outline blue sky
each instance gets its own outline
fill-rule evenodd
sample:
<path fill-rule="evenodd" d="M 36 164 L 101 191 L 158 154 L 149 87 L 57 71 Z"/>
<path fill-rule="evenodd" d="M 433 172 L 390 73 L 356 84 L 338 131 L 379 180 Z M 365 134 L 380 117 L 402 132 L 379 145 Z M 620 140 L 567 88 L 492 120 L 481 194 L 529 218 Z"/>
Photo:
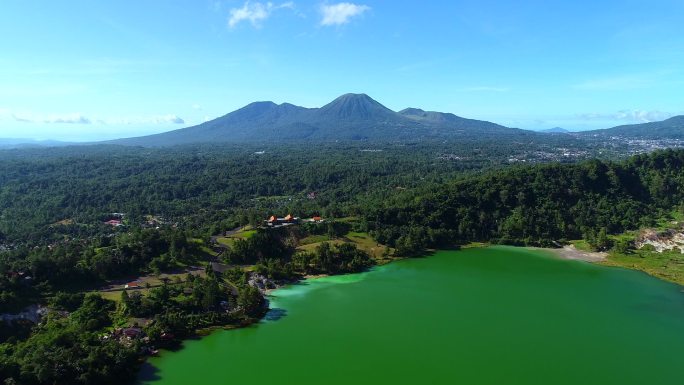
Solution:
<path fill-rule="evenodd" d="M 197 124 L 235 110 L 253 101 L 270 100 L 316 108 L 347 92 L 366 93 L 395 111 L 412 106 L 529 129 L 539 129 L 559 126 L 576 130 L 663 119 L 684 112 L 684 3 L 680 0 L 525 1 L 321 1 L 233 1 L 177 0 L 59 1 L 3 0 L 0 4 L 0 136 L 68 140 L 95 140 L 160 132 Z"/>

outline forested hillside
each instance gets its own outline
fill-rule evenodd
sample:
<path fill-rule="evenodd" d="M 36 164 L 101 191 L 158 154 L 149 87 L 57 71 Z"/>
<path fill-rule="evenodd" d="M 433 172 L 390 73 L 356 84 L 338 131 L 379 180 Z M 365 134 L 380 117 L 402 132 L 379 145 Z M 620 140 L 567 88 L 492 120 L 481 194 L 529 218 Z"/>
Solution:
<path fill-rule="evenodd" d="M 626 137 L 638 139 L 671 139 L 680 140 L 684 139 L 684 116 L 680 115 L 661 121 L 650 122 L 644 123 L 625 125 L 599 130 L 586 131 L 580 134 L 584 136 L 595 135 L 607 137 L 616 136 Z"/>
<path fill-rule="evenodd" d="M 606 234 L 617 233 L 649 225 L 657 218 L 681 204 L 684 197 L 684 151 L 667 150 L 633 157 L 626 161 L 616 163 L 594 160 L 572 165 L 553 164 L 503 169 L 477 176 L 469 177 L 418 192 L 410 192 L 385 202 L 366 217 L 378 241 L 395 246 L 403 253 L 410 254 L 428 247 L 473 241 L 493 241 L 508 244 L 540 245 L 549 246 L 555 241 L 584 238 L 600 248 Z"/>

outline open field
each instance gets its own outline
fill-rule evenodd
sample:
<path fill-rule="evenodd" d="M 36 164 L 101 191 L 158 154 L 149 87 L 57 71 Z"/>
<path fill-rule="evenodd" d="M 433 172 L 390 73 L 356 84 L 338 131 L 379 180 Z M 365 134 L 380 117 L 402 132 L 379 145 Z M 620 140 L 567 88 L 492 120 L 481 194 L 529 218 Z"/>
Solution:
<path fill-rule="evenodd" d="M 215 237 L 215 241 L 221 245 L 230 247 L 238 239 L 247 239 L 254 235 L 258 231 L 250 226 L 246 226 L 240 229 L 228 232 L 227 235 Z"/>
<path fill-rule="evenodd" d="M 322 242 L 329 242 L 333 240 L 327 235 L 311 235 L 304 238 L 299 241 L 299 245 L 302 246 L 313 244 L 318 244 Z"/>
<path fill-rule="evenodd" d="M 352 243 L 356 245 L 360 249 L 364 251 L 379 262 L 393 259 L 389 257 L 394 251 L 392 248 L 378 244 L 368 233 L 358 232 L 349 232 L 343 237 L 332 239 L 326 235 L 321 235 L 311 236 L 304 238 L 297 249 L 301 251 L 314 251 L 321 243 L 326 242 L 333 244 Z"/>
<path fill-rule="evenodd" d="M 168 279 L 170 284 L 178 282 L 184 282 L 188 274 L 198 275 L 199 276 L 204 277 L 206 274 L 203 268 L 198 267 L 194 268 L 189 268 L 188 270 L 175 273 L 165 273 L 157 275 L 148 275 L 136 278 L 129 281 L 122 281 L 110 284 L 109 286 L 98 291 L 104 298 L 119 302 L 121 296 L 121 292 L 125 290 L 130 293 L 130 292 L 137 291 L 143 294 L 147 294 L 150 288 L 158 287 L 162 285 L 164 280 Z M 134 288 L 124 289 L 124 285 L 129 282 L 136 282 L 139 284 L 139 288 Z"/>

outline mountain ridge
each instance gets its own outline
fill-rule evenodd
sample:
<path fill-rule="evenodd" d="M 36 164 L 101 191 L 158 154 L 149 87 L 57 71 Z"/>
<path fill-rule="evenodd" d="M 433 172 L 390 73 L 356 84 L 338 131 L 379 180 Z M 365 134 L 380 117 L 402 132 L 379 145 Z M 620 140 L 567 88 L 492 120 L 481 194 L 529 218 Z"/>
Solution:
<path fill-rule="evenodd" d="M 43 140 L 24 138 L 0 138 L 0 149 L 12 149 L 23 148 L 46 147 L 56 147 L 73 145 L 74 143 L 62 141 L 54 140 Z"/>
<path fill-rule="evenodd" d="M 271 101 L 254 102 L 222 116 L 204 123 L 159 134 L 108 141 L 104 143 L 152 147 L 204 143 L 291 142 L 380 141 L 387 142 L 446 141 L 479 139 L 492 140 L 508 139 L 513 140 L 542 139 L 550 134 L 570 133 L 565 129 L 554 128 L 537 132 L 508 127 L 491 122 L 465 118 L 454 114 L 427 110 L 411 107 L 395 112 L 367 95 L 347 93 L 320 107 L 308 108 L 288 103 L 277 104 Z M 676 116 L 663 121 L 620 126 L 604 129 L 573 133 L 576 137 L 601 136 L 617 136 L 648 139 L 684 139 L 684 116 Z"/>
<path fill-rule="evenodd" d="M 554 128 L 545 129 L 538 131 L 543 133 L 560 134 L 567 134 L 571 132 L 571 131 L 568 130 L 561 127 L 552 127 Z"/>
<path fill-rule="evenodd" d="M 329 141 L 354 140 L 399 141 L 439 140 L 458 139 L 474 135 L 511 136 L 527 136 L 536 134 L 530 131 L 507 127 L 490 122 L 464 118 L 451 114 L 411 108 L 396 112 L 386 107 L 366 94 L 344 94 L 321 107 L 315 108 L 306 108 L 287 103 L 278 104 L 268 101 L 254 102 L 225 115 L 198 125 L 154 135 L 114 140 L 107 143 L 149 146 L 161 146 L 208 142 L 265 142 L 298 140 L 303 141 Z"/>
<path fill-rule="evenodd" d="M 616 126 L 611 128 L 587 131 L 581 133 L 587 135 L 621 136 L 626 137 L 646 139 L 684 139 L 684 115 L 677 115 L 661 121 L 649 122 Z"/>

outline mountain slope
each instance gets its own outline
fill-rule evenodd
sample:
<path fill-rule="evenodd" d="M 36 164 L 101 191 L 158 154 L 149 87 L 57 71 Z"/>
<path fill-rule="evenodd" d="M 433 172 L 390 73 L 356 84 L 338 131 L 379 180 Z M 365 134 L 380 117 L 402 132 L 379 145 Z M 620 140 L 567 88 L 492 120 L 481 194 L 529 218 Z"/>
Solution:
<path fill-rule="evenodd" d="M 328 119 L 355 120 L 363 120 L 392 119 L 396 118 L 396 113 L 376 101 L 365 94 L 346 94 L 337 98 L 328 104 L 318 109 L 317 114 L 319 118 Z"/>
<path fill-rule="evenodd" d="M 570 131 L 566 129 L 559 127 L 553 127 L 553 128 L 541 130 L 539 132 L 545 133 L 560 134 L 565 134 L 570 133 Z"/>
<path fill-rule="evenodd" d="M 680 115 L 662 121 L 628 125 L 624 125 L 606 129 L 586 131 L 582 134 L 597 135 L 619 136 L 646 139 L 684 139 L 684 115 Z"/>
<path fill-rule="evenodd" d="M 432 111 L 426 111 L 416 108 L 408 108 L 399 112 L 401 115 L 419 123 L 436 128 L 441 128 L 454 134 L 471 132 L 481 134 L 487 133 L 492 134 L 523 133 L 525 130 L 514 129 L 502 126 L 491 122 L 464 118 L 458 116 L 450 113 L 444 113 Z"/>
<path fill-rule="evenodd" d="M 286 103 L 278 105 L 272 102 L 256 102 L 221 117 L 198 125 L 164 133 L 142 137 L 117 140 L 110 143 L 149 146 L 162 146 L 206 142 L 246 142 L 303 141 L 371 140 L 380 141 L 410 141 L 436 139 L 460 139 L 472 135 L 517 136 L 537 135 L 528 131 L 506 127 L 489 122 L 462 118 L 455 115 L 435 112 L 427 112 L 417 109 L 407 109 L 398 113 L 391 110 L 364 94 L 346 94 L 319 108 L 305 108 Z"/>

